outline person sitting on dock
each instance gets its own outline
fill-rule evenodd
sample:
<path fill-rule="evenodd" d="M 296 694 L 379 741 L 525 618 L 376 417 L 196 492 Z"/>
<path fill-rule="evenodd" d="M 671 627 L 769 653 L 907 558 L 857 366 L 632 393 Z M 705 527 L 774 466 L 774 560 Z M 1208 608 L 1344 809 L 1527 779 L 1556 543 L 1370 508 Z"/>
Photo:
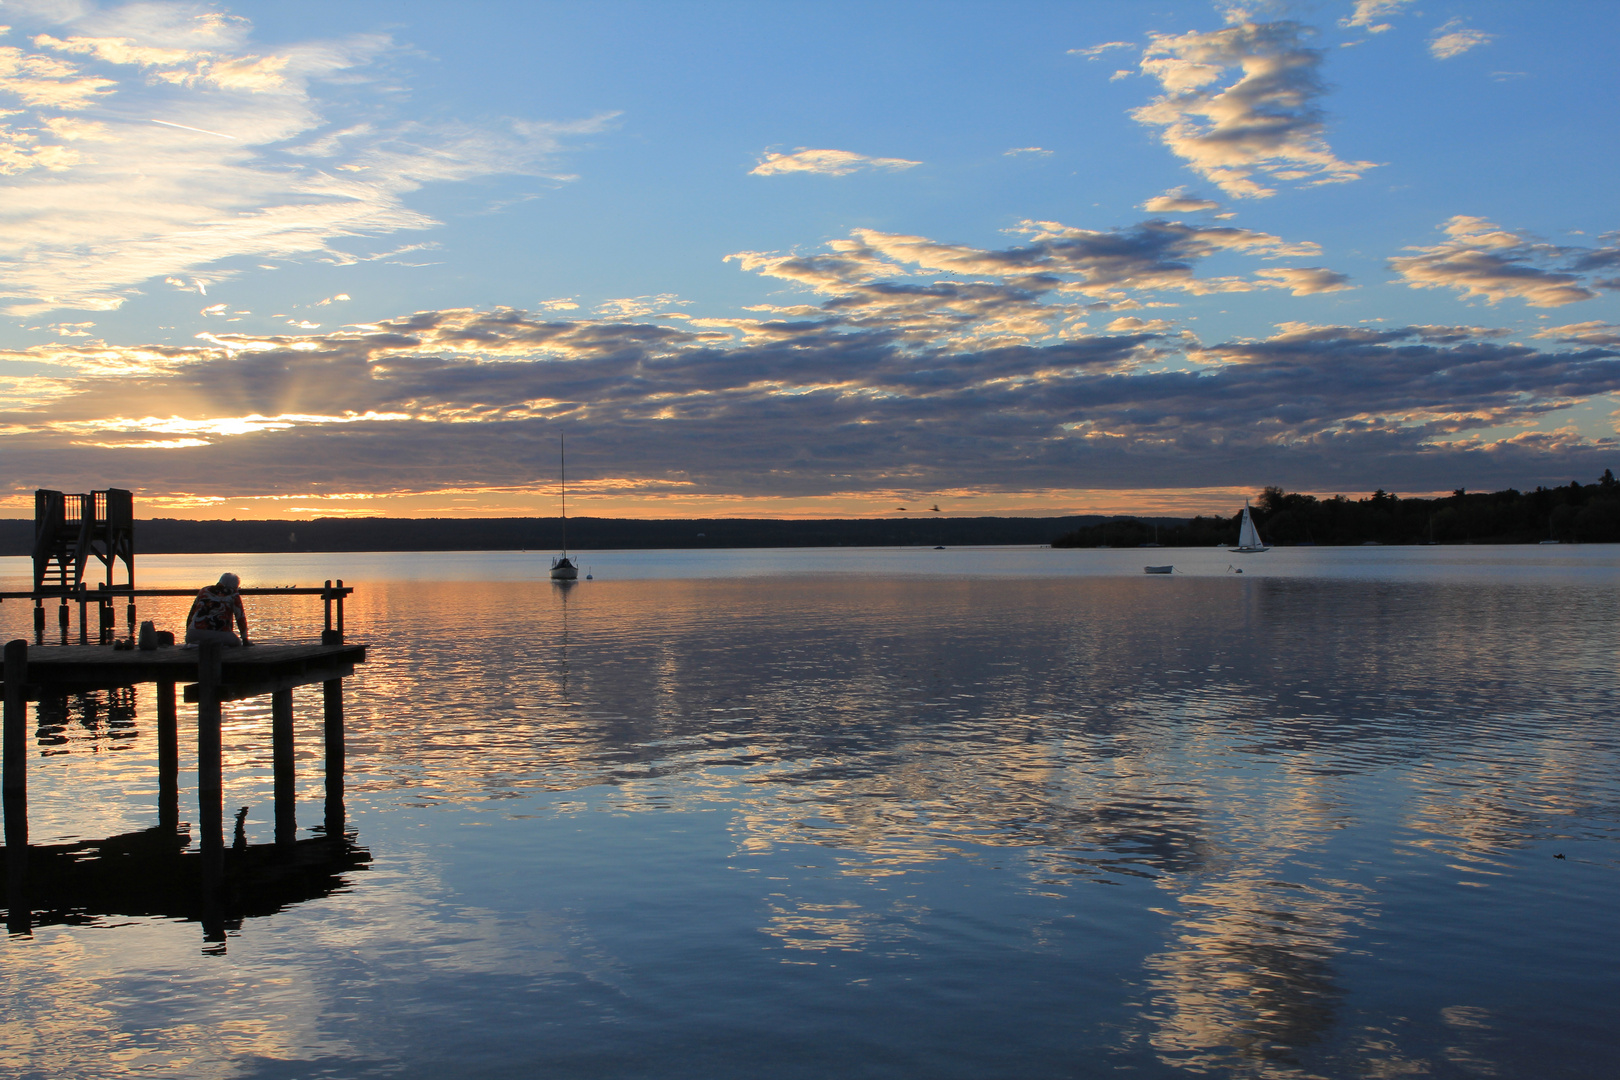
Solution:
<path fill-rule="evenodd" d="M 216 643 L 228 646 L 250 645 L 247 620 L 239 592 L 240 583 L 238 575 L 228 572 L 221 575 L 217 583 L 200 590 L 187 616 L 186 645 L 192 646 L 208 643 Z M 240 638 L 233 630 L 233 623 L 241 629 Z"/>

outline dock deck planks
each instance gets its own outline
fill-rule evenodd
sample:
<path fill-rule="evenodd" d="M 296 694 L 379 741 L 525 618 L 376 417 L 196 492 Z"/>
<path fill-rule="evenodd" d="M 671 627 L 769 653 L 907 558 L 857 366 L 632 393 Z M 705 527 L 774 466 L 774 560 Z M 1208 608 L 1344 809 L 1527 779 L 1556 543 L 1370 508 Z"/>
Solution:
<path fill-rule="evenodd" d="M 64 646 L 33 646 L 27 653 L 27 685 L 32 689 L 70 690 L 131 685 L 146 682 L 195 682 L 198 678 L 199 650 L 166 645 L 154 650 L 117 650 L 105 645 L 68 645 Z M 221 685 L 226 686 L 248 684 L 282 684 L 308 675 L 311 682 L 337 677 L 336 673 L 365 661 L 365 644 L 325 644 L 307 642 L 258 644 L 222 650 Z"/>

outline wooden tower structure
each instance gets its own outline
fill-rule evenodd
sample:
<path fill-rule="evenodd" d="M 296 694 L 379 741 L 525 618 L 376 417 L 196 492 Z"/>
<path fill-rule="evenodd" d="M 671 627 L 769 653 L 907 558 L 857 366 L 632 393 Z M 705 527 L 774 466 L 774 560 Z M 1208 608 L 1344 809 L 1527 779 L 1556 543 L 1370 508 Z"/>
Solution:
<path fill-rule="evenodd" d="M 81 591 L 88 561 L 94 557 L 104 564 L 104 588 L 113 589 L 116 563 L 122 559 L 126 569 L 126 589 L 134 588 L 133 499 L 129 490 L 113 488 L 74 495 L 47 489 L 36 490 L 33 559 L 35 595 L 64 595 Z"/>

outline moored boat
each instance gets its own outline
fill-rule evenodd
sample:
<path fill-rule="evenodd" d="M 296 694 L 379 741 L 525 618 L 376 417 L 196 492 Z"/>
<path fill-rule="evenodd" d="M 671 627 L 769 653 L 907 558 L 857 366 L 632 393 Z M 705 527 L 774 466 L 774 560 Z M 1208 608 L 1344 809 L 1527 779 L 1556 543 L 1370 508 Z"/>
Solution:
<path fill-rule="evenodd" d="M 569 558 L 567 553 L 565 443 L 564 439 L 560 435 L 559 448 L 562 539 L 562 550 L 559 556 L 553 557 L 550 572 L 550 579 L 557 581 L 575 581 L 578 577 L 578 568 Z"/>

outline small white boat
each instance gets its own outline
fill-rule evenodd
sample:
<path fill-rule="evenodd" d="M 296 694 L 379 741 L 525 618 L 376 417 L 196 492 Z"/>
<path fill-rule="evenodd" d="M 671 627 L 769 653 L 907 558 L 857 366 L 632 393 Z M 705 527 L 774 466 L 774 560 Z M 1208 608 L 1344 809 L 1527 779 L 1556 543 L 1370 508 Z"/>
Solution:
<path fill-rule="evenodd" d="M 1229 551 L 1239 553 L 1255 553 L 1268 551 L 1270 547 L 1263 543 L 1253 522 L 1247 500 L 1242 515 L 1240 527 L 1240 533 L 1237 546 L 1229 548 Z"/>
<path fill-rule="evenodd" d="M 1144 572 L 1148 574 L 1172 574 L 1174 569 L 1172 565 L 1161 565 L 1159 566 L 1149 565 L 1144 567 Z"/>

